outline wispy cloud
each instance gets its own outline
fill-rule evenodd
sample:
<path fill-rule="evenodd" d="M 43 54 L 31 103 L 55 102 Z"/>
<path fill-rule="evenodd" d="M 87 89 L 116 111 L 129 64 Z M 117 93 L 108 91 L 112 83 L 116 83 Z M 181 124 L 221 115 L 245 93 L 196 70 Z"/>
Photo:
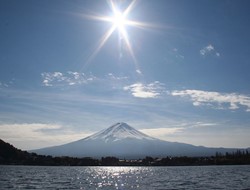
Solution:
<path fill-rule="evenodd" d="M 111 80 L 127 80 L 130 78 L 126 76 L 116 76 L 116 75 L 112 73 L 108 73 L 107 78 Z"/>
<path fill-rule="evenodd" d="M 140 69 L 136 69 L 136 73 L 140 74 L 141 75 L 142 75 L 142 71 Z"/>
<path fill-rule="evenodd" d="M 90 84 L 88 83 L 95 82 L 103 83 L 108 84 L 106 83 L 117 81 L 115 82 L 122 81 L 128 81 L 129 77 L 125 76 L 118 76 L 112 73 L 108 73 L 108 74 L 101 78 L 97 77 L 92 74 L 87 74 L 78 72 L 68 71 L 64 73 L 57 71 L 53 72 L 47 72 L 41 73 L 43 85 L 48 87 L 51 86 L 66 86 L 83 85 Z"/>
<path fill-rule="evenodd" d="M 9 86 L 9 84 L 5 83 L 0 81 L 0 87 L 8 88 Z"/>
<path fill-rule="evenodd" d="M 145 129 L 141 129 L 140 131 L 150 136 L 151 136 L 162 139 L 166 136 L 169 135 L 180 132 L 185 128 L 180 127 L 176 127 L 174 128 L 157 128 Z"/>
<path fill-rule="evenodd" d="M 216 56 L 219 57 L 220 55 L 220 53 L 216 51 L 213 45 L 210 44 L 205 47 L 201 49 L 200 50 L 200 54 L 203 56 L 205 56 L 212 53 Z"/>
<path fill-rule="evenodd" d="M 217 123 L 207 122 L 202 122 L 198 121 L 194 122 L 184 122 L 176 121 L 173 123 L 168 123 L 167 125 L 168 127 L 153 128 L 141 129 L 140 131 L 150 136 L 164 140 L 168 140 L 168 138 L 174 135 L 185 133 L 188 131 L 192 130 L 194 128 L 202 128 L 213 127 L 218 125 Z M 161 124 L 161 126 L 166 126 L 166 124 Z"/>
<path fill-rule="evenodd" d="M 220 57 L 220 53 L 217 52 L 215 53 L 217 57 Z"/>
<path fill-rule="evenodd" d="M 196 106 L 203 106 L 201 105 L 211 106 L 218 109 L 228 109 L 233 110 L 241 108 L 238 106 L 243 106 L 247 108 L 246 111 L 250 112 L 250 97 L 245 95 L 233 93 L 227 93 L 213 92 L 197 90 L 185 90 L 177 91 L 171 91 L 171 95 L 176 96 L 185 97 L 189 97 L 192 102 L 193 100 L 193 105 Z"/>
<path fill-rule="evenodd" d="M 184 59 L 184 56 L 181 54 L 180 54 L 178 49 L 177 48 L 173 48 L 173 50 L 172 50 L 176 58 L 183 59 Z"/>
<path fill-rule="evenodd" d="M 43 80 L 42 82 L 44 86 L 55 86 L 68 85 L 72 86 L 73 85 L 77 85 L 86 84 L 96 79 L 96 77 L 92 75 L 87 75 L 83 73 L 69 71 L 65 73 L 62 73 L 57 71 L 55 72 L 47 72 L 41 73 L 42 79 Z"/>
<path fill-rule="evenodd" d="M 79 131 L 73 131 L 72 129 L 64 128 L 62 126 L 55 124 L 30 123 L 29 124 L 25 123 L 18 123 L 14 124 L 0 124 L 0 138 L 8 142 L 13 144 L 19 148 L 24 149 L 26 149 L 28 143 L 29 149 L 34 149 L 48 146 L 52 146 L 66 143 L 80 139 L 85 137 L 91 134 L 92 133 L 86 132 L 88 133 L 81 132 L 83 133 L 79 133 Z"/>
<path fill-rule="evenodd" d="M 155 81 L 155 82 L 147 84 L 139 83 L 135 83 L 131 85 L 127 86 L 126 85 L 123 89 L 126 91 L 130 91 L 133 96 L 139 98 L 155 98 L 159 97 L 164 90 L 163 84 L 158 81 Z"/>
<path fill-rule="evenodd" d="M 194 128 L 209 127 L 218 125 L 218 123 L 206 122 L 196 122 L 192 124 L 189 124 L 189 128 Z"/>

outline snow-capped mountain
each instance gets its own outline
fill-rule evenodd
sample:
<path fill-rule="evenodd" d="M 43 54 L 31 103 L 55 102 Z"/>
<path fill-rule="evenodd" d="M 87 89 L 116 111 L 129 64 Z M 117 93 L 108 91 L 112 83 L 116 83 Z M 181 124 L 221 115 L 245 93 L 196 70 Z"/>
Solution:
<path fill-rule="evenodd" d="M 127 124 L 122 122 L 121 123 L 117 123 L 113 125 L 107 129 L 103 130 L 92 135 L 84 139 L 87 140 L 94 140 L 101 139 L 105 141 L 106 142 L 113 142 L 121 140 L 128 138 L 132 139 L 145 140 L 156 140 L 156 138 L 151 137 L 133 128 Z"/>
<path fill-rule="evenodd" d="M 156 138 L 151 137 L 137 130 L 125 123 L 117 123 L 108 128 L 83 139 L 66 144 L 58 146 L 51 147 L 39 149 L 31 151 L 42 155 L 63 156 L 88 157 L 101 158 L 99 157 L 113 156 L 121 158 L 143 158 L 146 156 L 158 157 L 171 156 L 206 156 L 215 155 L 216 152 L 220 152 L 222 153 L 234 151 L 237 149 L 214 148 L 210 148 L 199 146 L 195 146 L 188 144 L 175 142 L 171 142 L 160 140 Z"/>

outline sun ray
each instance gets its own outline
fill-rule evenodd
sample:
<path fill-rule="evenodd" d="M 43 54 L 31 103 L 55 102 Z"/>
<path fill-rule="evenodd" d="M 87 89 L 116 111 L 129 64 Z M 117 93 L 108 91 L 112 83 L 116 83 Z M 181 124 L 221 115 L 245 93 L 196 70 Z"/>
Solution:
<path fill-rule="evenodd" d="M 99 44 L 98 46 L 90 56 L 87 60 L 86 65 L 85 63 L 84 67 L 88 67 L 87 66 L 93 59 L 98 53 L 101 49 L 112 34 L 115 30 L 115 27 L 114 26 L 112 27 L 105 33 L 101 39 Z"/>
<path fill-rule="evenodd" d="M 130 13 L 128 12 L 132 12 L 130 11 L 134 8 L 137 1 L 135 0 L 133 1 L 132 1 L 123 13 L 125 17 Z"/>
<path fill-rule="evenodd" d="M 86 65 L 85 66 L 89 64 L 103 47 L 110 37 L 114 32 L 115 31 L 117 31 L 119 35 L 119 57 L 121 58 L 123 54 L 122 53 L 122 49 L 121 47 L 123 42 L 125 44 L 126 48 L 134 63 L 136 72 L 141 74 L 138 63 L 130 41 L 128 33 L 126 29 L 126 26 L 130 26 L 140 28 L 149 28 L 153 26 L 153 25 L 146 23 L 144 23 L 127 19 L 127 17 L 132 10 L 135 6 L 137 1 L 132 1 L 124 11 L 121 11 L 117 5 L 115 4 L 113 0 L 109 0 L 108 3 L 112 12 L 112 16 L 108 16 L 86 15 L 80 15 L 88 19 L 102 21 L 106 22 L 111 23 L 111 26 L 109 30 L 104 34 L 99 43 L 98 46 L 90 56 L 87 61 Z"/>
<path fill-rule="evenodd" d="M 125 29 L 121 30 L 120 31 L 123 37 L 128 50 L 134 62 L 136 69 L 138 69 L 138 67 L 137 60 L 135 56 L 131 45 L 126 31 Z"/>

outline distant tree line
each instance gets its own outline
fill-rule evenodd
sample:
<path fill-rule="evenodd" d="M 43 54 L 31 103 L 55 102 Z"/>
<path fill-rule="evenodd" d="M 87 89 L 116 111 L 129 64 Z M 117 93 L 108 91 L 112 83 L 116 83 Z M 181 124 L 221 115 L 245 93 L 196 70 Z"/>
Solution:
<path fill-rule="evenodd" d="M 235 152 L 222 154 L 217 152 L 214 158 L 215 160 L 215 164 L 218 165 L 225 165 L 240 164 L 238 165 L 246 164 L 250 164 L 250 154 L 248 150 L 247 149 L 245 150 L 238 150 Z"/>
<path fill-rule="evenodd" d="M 22 151 L 5 142 L 0 139 L 0 165 L 29 165 L 52 166 L 186 166 L 209 165 L 243 165 L 250 164 L 250 153 L 246 150 L 239 150 L 235 152 L 230 153 L 222 154 L 218 152 L 214 156 L 208 157 L 186 157 L 188 156 L 173 157 L 167 156 L 169 157 L 160 158 L 146 157 L 142 159 L 121 159 L 114 157 L 103 157 L 100 159 L 96 159 L 88 157 L 80 158 L 64 156 L 60 157 L 54 157 L 50 156 L 38 155 L 35 153 L 30 153 L 26 151 Z"/>

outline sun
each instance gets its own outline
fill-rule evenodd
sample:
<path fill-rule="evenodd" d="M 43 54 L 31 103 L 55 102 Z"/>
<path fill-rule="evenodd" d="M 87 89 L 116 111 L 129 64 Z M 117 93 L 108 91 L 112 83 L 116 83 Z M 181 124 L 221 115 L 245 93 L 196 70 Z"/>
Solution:
<path fill-rule="evenodd" d="M 110 30 L 112 31 L 112 33 L 116 30 L 118 31 L 120 35 L 124 40 L 126 44 L 128 49 L 129 49 L 130 53 L 132 53 L 131 50 L 132 52 L 131 46 L 129 41 L 127 32 L 126 27 L 128 25 L 134 25 L 134 23 L 126 18 L 131 10 L 132 6 L 135 1 L 134 1 L 129 5 L 125 11 L 120 11 L 118 7 L 115 5 L 113 1 L 110 1 L 110 5 L 112 12 L 112 16 L 110 17 L 105 17 L 104 20 L 112 23 L 112 26 Z"/>
<path fill-rule="evenodd" d="M 120 31 L 120 30 L 124 30 L 124 28 L 126 24 L 127 21 L 125 17 L 120 11 L 116 11 L 114 14 L 114 17 L 113 15 L 111 22 L 112 20 L 113 25 Z"/>
<path fill-rule="evenodd" d="M 99 42 L 98 46 L 88 59 L 87 63 L 91 61 L 103 47 L 110 37 L 115 31 L 117 31 L 119 35 L 119 45 L 124 44 L 127 50 L 132 58 L 136 68 L 136 72 L 139 73 L 140 70 L 138 66 L 136 58 L 134 54 L 127 30 L 127 26 L 137 27 L 140 28 L 144 28 L 149 26 L 148 24 L 136 21 L 130 20 L 127 18 L 129 14 L 134 7 L 137 1 L 135 0 L 131 2 L 125 10 L 120 10 L 118 5 L 113 2 L 115 1 L 111 0 L 108 0 L 110 1 L 107 1 L 109 6 L 111 10 L 111 12 L 110 16 L 102 16 L 84 15 L 88 18 L 93 20 L 97 20 L 106 22 L 111 23 L 111 26 L 102 37 Z M 123 51 L 123 48 L 119 47 L 120 55 L 124 54 L 120 51 Z"/>
<path fill-rule="evenodd" d="M 126 28 L 127 25 L 131 25 L 134 23 L 126 18 L 128 14 L 129 13 L 131 8 L 130 6 L 123 12 L 120 11 L 111 0 L 111 7 L 113 14 L 112 16 L 108 18 L 108 21 L 111 22 L 113 26 L 111 28 L 112 32 L 116 30 L 119 32 L 119 37 L 120 35 L 119 41 L 124 40 L 125 43 L 128 50 L 134 61 L 135 63 L 136 61 L 136 59 L 133 52 L 131 44 L 129 40 L 128 34 Z M 122 55 L 121 51 L 120 54 L 121 55 Z M 121 44 L 121 43 L 122 42 L 118 43 Z M 121 49 L 120 46 L 119 49 Z"/>

